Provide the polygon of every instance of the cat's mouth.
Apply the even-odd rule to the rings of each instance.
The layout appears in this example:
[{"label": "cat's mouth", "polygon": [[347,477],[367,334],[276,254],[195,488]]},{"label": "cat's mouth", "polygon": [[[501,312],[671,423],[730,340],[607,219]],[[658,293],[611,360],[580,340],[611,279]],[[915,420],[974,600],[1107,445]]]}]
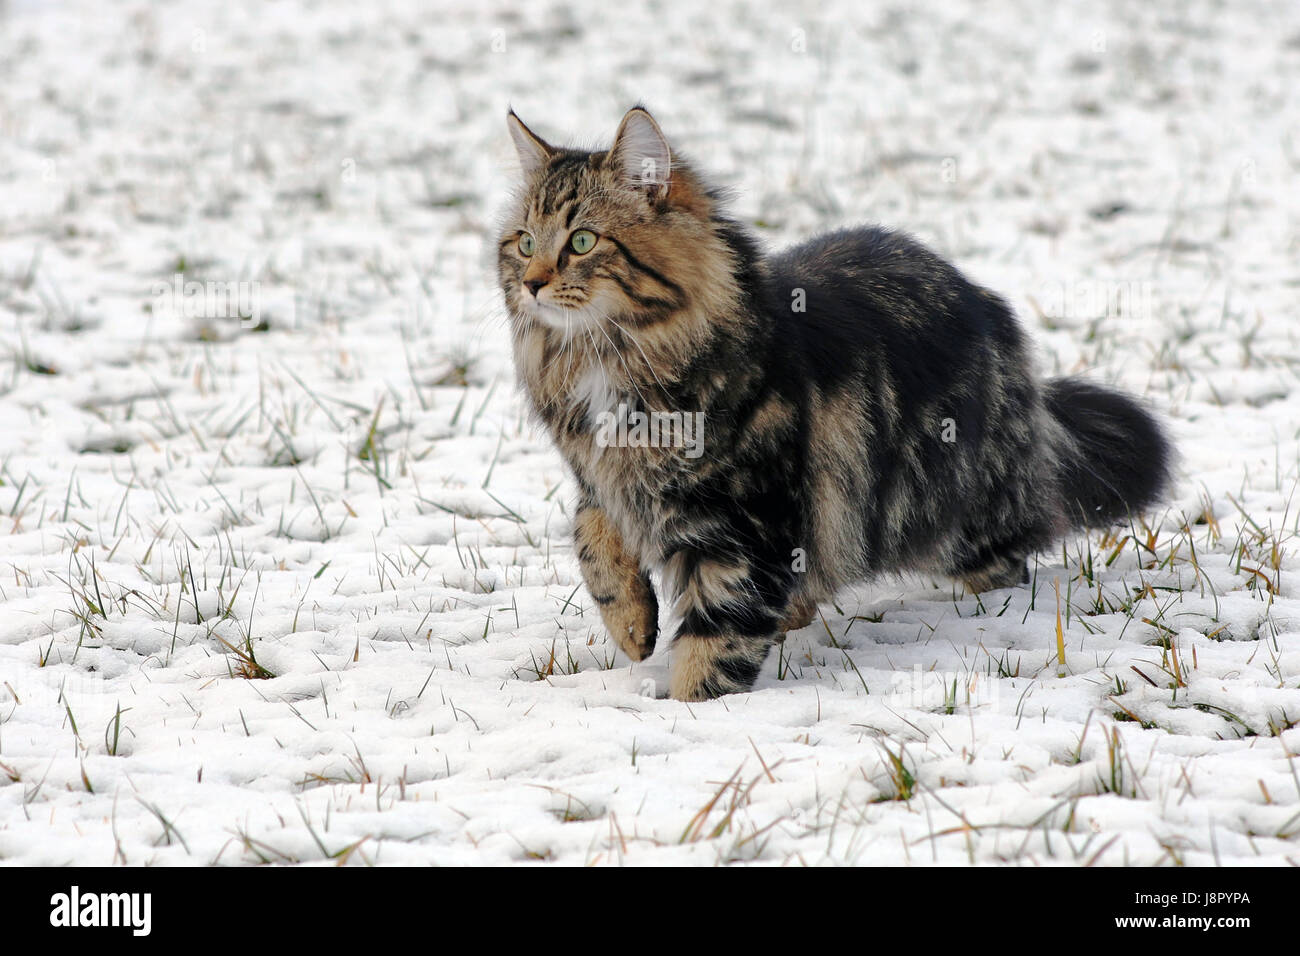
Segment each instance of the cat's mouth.
[{"label": "cat's mouth", "polygon": [[580,302],[567,296],[557,300],[548,295],[548,290],[543,289],[536,299],[526,294],[522,296],[524,311],[536,320],[557,331],[568,334],[595,327],[600,321],[602,316],[596,304],[589,300]]}]

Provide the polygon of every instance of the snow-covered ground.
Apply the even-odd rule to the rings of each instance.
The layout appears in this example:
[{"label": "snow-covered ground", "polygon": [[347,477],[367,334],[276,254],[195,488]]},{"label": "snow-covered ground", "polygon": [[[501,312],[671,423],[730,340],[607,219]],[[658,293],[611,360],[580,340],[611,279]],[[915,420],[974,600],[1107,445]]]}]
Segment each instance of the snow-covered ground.
[{"label": "snow-covered ground", "polygon": [[[1300,863],[1300,589],[1300,380],[1300,8],[1291,2],[794,4],[546,2],[0,2],[0,864],[474,863]],[[872,219],[916,233],[1016,304],[1049,372],[1082,371],[1142,393],[1168,418],[1182,453],[1175,495],[1150,525],[1072,540],[1039,560],[1034,586],[957,600],[947,583],[891,579],[858,586],[772,657],[753,693],[692,706],[665,698],[668,648],[632,667],[605,636],[569,546],[571,487],[556,455],[520,410],[490,258],[495,213],[512,179],[507,103],[544,137],[599,143],[640,99],[683,150],[736,190],[736,211],[774,246],[833,225]]]}]

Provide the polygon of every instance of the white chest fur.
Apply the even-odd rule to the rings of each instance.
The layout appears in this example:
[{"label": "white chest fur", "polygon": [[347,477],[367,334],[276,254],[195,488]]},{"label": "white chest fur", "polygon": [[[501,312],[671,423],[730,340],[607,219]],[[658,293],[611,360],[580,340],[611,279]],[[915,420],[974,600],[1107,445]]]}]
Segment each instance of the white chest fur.
[{"label": "white chest fur", "polygon": [[577,406],[585,411],[589,426],[595,427],[602,413],[614,413],[618,402],[618,396],[602,364],[593,362],[582,374],[575,383],[571,395],[571,401]]}]

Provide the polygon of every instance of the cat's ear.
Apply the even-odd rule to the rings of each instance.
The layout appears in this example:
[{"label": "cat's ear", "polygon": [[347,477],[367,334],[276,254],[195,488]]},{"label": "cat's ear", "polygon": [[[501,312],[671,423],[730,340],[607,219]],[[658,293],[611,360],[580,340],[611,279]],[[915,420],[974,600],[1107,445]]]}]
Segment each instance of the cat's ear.
[{"label": "cat's ear", "polygon": [[507,117],[507,122],[525,178],[530,177],[537,169],[546,164],[554,153],[554,149],[528,129],[511,109]]},{"label": "cat's ear", "polygon": [[645,191],[650,199],[657,200],[667,196],[671,180],[671,154],[668,144],[657,123],[645,109],[636,106],[625,115],[620,125],[607,160],[619,168],[625,184],[632,188]]}]

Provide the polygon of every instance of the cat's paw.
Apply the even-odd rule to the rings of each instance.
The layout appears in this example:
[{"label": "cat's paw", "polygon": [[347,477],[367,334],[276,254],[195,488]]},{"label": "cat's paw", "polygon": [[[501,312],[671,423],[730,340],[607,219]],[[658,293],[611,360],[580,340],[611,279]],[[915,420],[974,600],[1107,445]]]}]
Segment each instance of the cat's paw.
[{"label": "cat's paw", "polygon": [[680,635],[673,641],[670,671],[670,696],[685,701],[704,701],[728,694],[751,690],[770,648],[772,640],[729,636],[706,636]]},{"label": "cat's paw", "polygon": [[652,603],[642,600],[623,599],[601,608],[602,617],[607,629],[625,655],[635,662],[643,660],[652,653],[656,645],[658,631],[657,624],[657,607]]},{"label": "cat's paw", "polygon": [[816,617],[818,604],[810,599],[802,596],[793,599],[778,627],[782,641],[786,632],[799,630],[810,625]]}]

